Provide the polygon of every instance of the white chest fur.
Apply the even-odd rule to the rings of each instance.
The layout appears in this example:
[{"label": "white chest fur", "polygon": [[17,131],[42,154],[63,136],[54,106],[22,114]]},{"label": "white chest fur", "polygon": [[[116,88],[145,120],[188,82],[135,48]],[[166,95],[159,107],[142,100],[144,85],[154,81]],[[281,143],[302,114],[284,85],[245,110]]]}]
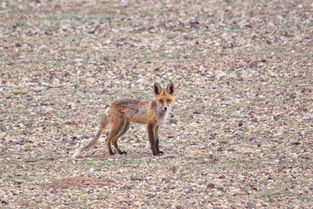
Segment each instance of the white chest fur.
[{"label": "white chest fur", "polygon": [[163,124],[166,120],[168,115],[172,108],[170,107],[167,108],[167,110],[163,110],[162,106],[161,105],[157,105],[156,111],[159,118],[159,120],[157,120],[157,122],[159,125]]}]

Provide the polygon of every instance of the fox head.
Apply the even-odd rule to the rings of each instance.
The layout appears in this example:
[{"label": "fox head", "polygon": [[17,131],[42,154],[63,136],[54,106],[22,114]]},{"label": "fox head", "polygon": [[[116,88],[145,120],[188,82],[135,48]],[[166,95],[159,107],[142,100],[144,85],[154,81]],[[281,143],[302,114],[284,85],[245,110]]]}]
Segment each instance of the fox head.
[{"label": "fox head", "polygon": [[175,88],[173,83],[168,84],[166,88],[164,89],[159,85],[161,84],[155,83],[154,86],[155,99],[158,106],[161,107],[163,111],[166,111],[174,101],[174,96]]}]

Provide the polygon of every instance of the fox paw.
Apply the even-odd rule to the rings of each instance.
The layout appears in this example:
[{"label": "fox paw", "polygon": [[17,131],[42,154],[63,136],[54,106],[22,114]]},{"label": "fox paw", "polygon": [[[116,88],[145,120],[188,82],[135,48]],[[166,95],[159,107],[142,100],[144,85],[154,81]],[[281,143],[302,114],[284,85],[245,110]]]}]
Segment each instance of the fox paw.
[{"label": "fox paw", "polygon": [[160,151],[157,153],[153,153],[154,156],[159,156],[164,154],[162,153],[164,152]]},{"label": "fox paw", "polygon": [[122,151],[118,154],[125,155],[127,155],[127,152],[126,151]]}]

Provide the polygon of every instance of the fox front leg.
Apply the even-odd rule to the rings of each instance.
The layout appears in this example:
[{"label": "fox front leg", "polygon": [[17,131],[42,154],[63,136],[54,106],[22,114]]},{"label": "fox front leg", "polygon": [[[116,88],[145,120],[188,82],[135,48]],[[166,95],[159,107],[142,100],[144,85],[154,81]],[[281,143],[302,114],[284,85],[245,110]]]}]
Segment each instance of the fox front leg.
[{"label": "fox front leg", "polygon": [[148,133],[150,145],[152,152],[152,153],[154,156],[159,154],[159,153],[156,146],[155,133],[155,124],[151,123],[149,123],[147,127],[148,131]]},{"label": "fox front leg", "polygon": [[156,146],[156,150],[159,155],[164,154],[162,153],[164,152],[160,151],[159,146],[159,136],[158,132],[159,130],[159,126],[156,126],[155,129],[154,134],[155,132],[155,140]]}]

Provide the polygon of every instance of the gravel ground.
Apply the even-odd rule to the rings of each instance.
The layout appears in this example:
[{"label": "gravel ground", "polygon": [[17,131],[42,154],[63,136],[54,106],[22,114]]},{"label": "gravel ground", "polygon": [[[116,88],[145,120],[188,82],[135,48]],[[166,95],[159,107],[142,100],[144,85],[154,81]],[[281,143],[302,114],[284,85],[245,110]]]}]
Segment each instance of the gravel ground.
[{"label": "gravel ground", "polygon": [[[312,1],[263,0],[243,1],[215,0],[191,1],[167,0],[128,1],[89,0],[85,1],[47,0],[0,1],[0,208],[171,208],[175,209],[196,208],[310,208],[313,204],[313,8]],[[152,157],[145,126],[133,124],[127,134],[118,141],[121,148],[129,154],[109,156],[103,145],[105,134],[97,148],[86,153],[77,160],[69,159],[72,152],[93,137],[97,130],[100,115],[104,112],[104,107],[114,99],[126,97],[144,99],[153,98],[152,84],[157,81],[166,86],[171,81],[177,85],[176,101],[173,112],[161,129],[160,146],[165,155]]]}]

